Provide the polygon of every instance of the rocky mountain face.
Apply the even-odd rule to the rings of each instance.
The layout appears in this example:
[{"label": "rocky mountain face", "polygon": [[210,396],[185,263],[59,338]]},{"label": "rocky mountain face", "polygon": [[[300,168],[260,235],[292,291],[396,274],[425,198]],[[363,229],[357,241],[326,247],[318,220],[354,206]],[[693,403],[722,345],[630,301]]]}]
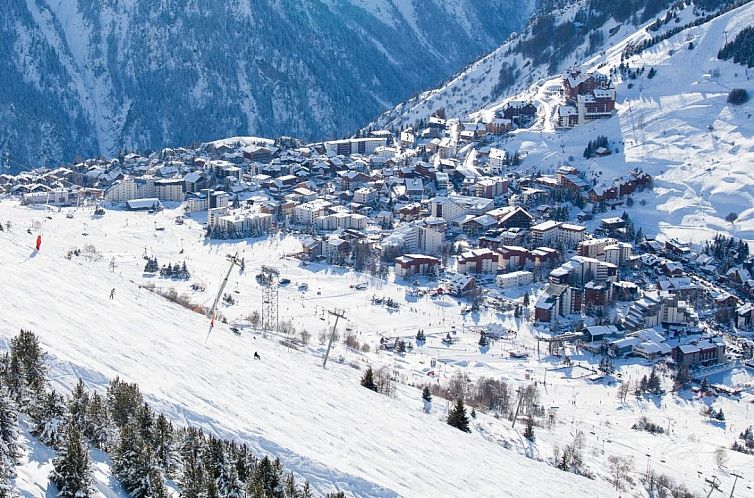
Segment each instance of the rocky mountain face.
[{"label": "rocky mountain face", "polygon": [[534,0],[300,0],[159,0],[7,0],[0,18],[0,65],[4,81],[0,88],[0,151],[11,159],[4,162],[16,169],[73,160],[77,156],[112,155],[124,150],[147,150],[242,134],[291,135],[306,139],[324,139],[351,132],[381,112],[425,88],[433,87],[474,59],[500,45],[511,32],[522,27],[534,9]]}]

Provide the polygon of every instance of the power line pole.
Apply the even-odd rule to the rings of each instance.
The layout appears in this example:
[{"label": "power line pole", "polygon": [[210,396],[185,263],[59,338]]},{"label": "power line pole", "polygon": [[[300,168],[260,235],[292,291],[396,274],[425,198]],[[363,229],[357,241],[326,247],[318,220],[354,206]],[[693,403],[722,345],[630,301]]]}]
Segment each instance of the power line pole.
[{"label": "power line pole", "polygon": [[730,472],[733,477],[735,477],[734,483],[730,493],[729,498],[733,498],[735,489],[737,482],[738,479],[743,477],[743,476],[737,473]]},{"label": "power line pole", "polygon": [[716,475],[711,478],[713,479],[705,479],[705,483],[706,481],[711,486],[709,491],[706,496],[706,498],[709,498],[712,494],[713,491],[720,491],[719,486],[720,482]]},{"label": "power line pole", "polygon": [[336,309],[334,310],[328,310],[328,314],[335,316],[335,321],[333,326],[328,344],[324,358],[323,364],[323,368],[325,368],[329,355],[334,338],[335,333],[338,322],[340,318],[344,318],[345,311],[341,309]]}]

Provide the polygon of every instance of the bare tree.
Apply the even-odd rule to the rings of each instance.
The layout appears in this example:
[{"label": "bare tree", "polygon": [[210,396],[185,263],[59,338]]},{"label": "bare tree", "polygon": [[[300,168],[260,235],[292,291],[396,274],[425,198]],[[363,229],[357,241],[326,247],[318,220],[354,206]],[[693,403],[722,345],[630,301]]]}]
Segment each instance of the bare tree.
[{"label": "bare tree", "polygon": [[608,457],[608,466],[612,482],[617,490],[624,490],[627,484],[631,483],[630,473],[633,471],[633,458],[629,456],[627,457],[613,455]]}]

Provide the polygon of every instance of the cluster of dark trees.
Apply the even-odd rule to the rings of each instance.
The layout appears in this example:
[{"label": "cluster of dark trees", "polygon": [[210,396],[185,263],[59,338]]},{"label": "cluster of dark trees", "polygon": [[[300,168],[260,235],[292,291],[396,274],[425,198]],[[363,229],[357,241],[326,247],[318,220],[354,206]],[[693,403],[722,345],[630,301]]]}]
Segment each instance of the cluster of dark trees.
[{"label": "cluster of dark trees", "polygon": [[247,230],[235,230],[229,231],[218,228],[207,228],[206,233],[207,238],[212,239],[219,239],[223,240],[228,239],[235,239],[256,238],[268,234],[265,230],[259,227],[255,227]]},{"label": "cluster of dark trees", "polygon": [[181,264],[176,263],[175,265],[170,263],[166,266],[163,265],[160,269],[160,276],[164,278],[179,279],[186,280],[190,278],[190,274],[185,261]]},{"label": "cluster of dark trees", "polygon": [[722,49],[718,52],[718,59],[725,60],[731,59],[736,63],[749,67],[754,67],[754,27],[750,26],[741,30],[733,40],[724,45]]},{"label": "cluster of dark trees", "polygon": [[[246,444],[220,439],[195,427],[177,428],[164,415],[156,413],[145,401],[137,385],[114,379],[103,394],[88,391],[81,380],[69,396],[63,396],[48,386],[46,356],[33,332],[23,330],[10,341],[10,350],[0,360],[0,496],[13,496],[11,482],[19,455],[18,436],[18,415],[25,414],[30,421],[32,433],[42,443],[53,448],[56,452],[50,479],[57,489],[57,496],[67,498],[85,498],[92,495],[92,466],[88,448],[92,447],[111,454],[113,474],[132,498],[159,498],[169,496],[165,482],[169,478],[177,483],[182,497],[193,498],[245,497],[254,498],[306,498],[314,496],[307,482],[301,483],[285,470],[278,459],[255,456]],[[340,492],[331,497],[345,496]]]},{"label": "cluster of dark trees", "polygon": [[662,394],[662,390],[660,377],[657,374],[654,368],[651,371],[649,376],[644,375],[638,384],[635,392],[636,396],[639,396],[646,393],[655,394]]},{"label": "cluster of dark trees", "polygon": [[740,433],[739,438],[740,442],[735,440],[731,448],[735,451],[748,454],[754,454],[754,433],[751,426],[744,431]]},{"label": "cluster of dark trees", "polygon": [[749,101],[749,96],[748,91],[742,88],[733,88],[729,93],[727,99],[727,103],[735,105],[741,105]]},{"label": "cluster of dark trees", "polygon": [[750,254],[748,244],[742,240],[737,240],[732,237],[727,237],[723,235],[716,235],[711,241],[707,241],[704,246],[703,252],[708,255],[724,263],[724,267],[726,270],[735,263],[739,264],[743,263],[748,259]]},{"label": "cluster of dark trees", "polygon": [[633,430],[636,430],[648,432],[652,434],[662,434],[665,432],[663,428],[657,424],[650,421],[643,415],[632,427]]},{"label": "cluster of dark trees", "polygon": [[698,17],[693,21],[686,24],[674,27],[649,39],[646,39],[639,43],[628,45],[622,54],[622,60],[641,53],[645,50],[687,29],[705,24],[719,16],[749,2],[751,0],[730,0],[726,1],[712,0],[696,0],[695,4],[703,10],[714,12],[705,16]]},{"label": "cluster of dark trees", "polygon": [[596,151],[601,148],[609,149],[609,144],[607,136],[599,135],[596,139],[589,141],[587,146],[584,150],[583,157],[588,159],[593,157],[596,155]]}]

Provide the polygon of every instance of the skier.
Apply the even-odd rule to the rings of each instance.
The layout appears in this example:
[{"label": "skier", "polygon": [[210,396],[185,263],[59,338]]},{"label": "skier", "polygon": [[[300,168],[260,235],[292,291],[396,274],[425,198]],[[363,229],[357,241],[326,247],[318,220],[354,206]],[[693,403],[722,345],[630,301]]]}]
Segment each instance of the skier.
[{"label": "skier", "polygon": [[254,354],[254,359],[257,360],[261,360],[261,358],[259,354],[255,351]]},{"label": "skier", "polygon": [[41,246],[42,239],[41,234],[37,236],[36,243],[36,250],[39,251]]},{"label": "skier", "polygon": [[110,299],[113,300],[114,298],[115,292],[115,288],[113,288],[110,293]]}]

